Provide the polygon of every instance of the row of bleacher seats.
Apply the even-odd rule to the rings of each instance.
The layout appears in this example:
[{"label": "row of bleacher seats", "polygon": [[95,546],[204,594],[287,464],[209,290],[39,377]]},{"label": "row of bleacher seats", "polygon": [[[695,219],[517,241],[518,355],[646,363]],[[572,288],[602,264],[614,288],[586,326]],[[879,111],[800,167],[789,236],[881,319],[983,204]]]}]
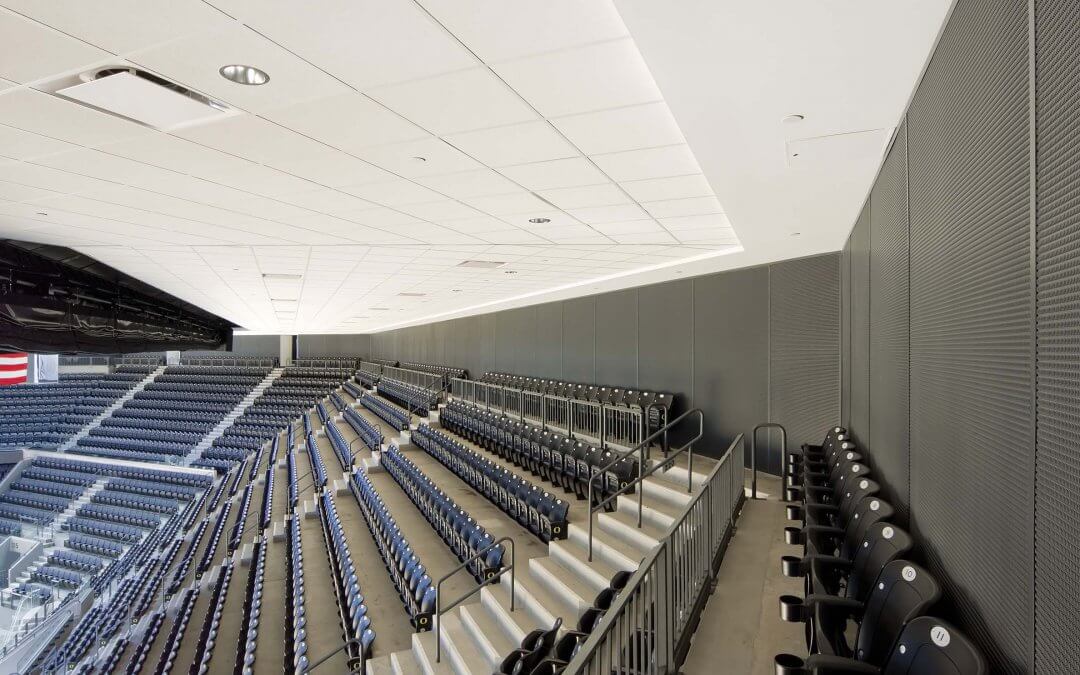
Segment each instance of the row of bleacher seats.
[{"label": "row of bleacher seats", "polygon": [[412,415],[401,407],[373,394],[365,394],[359,400],[361,405],[374,413],[392,427],[398,430],[406,430],[410,427]]},{"label": "row of bleacher seats", "polygon": [[544,541],[563,539],[568,536],[569,504],[563,500],[458,442],[447,434],[423,423],[413,434],[412,441],[506,513]]},{"label": "row of bleacher seats", "polygon": [[73,499],[32,492],[26,492],[9,489],[0,494],[0,502],[25,506],[48,511],[60,512],[65,510],[70,504]]},{"label": "row of bleacher seats", "polygon": [[614,405],[623,405],[644,408],[655,407],[665,411],[671,408],[673,397],[670,393],[655,392],[625,388],[586,384],[521,376],[511,374],[490,372],[483,375],[477,381],[520,390],[548,394],[573,399],[593,401]]},{"label": "row of bleacher seats", "polygon": [[441,376],[444,378],[444,383],[449,381],[450,378],[462,378],[467,376],[466,369],[450,366],[412,362],[401,362],[399,367]]},{"label": "row of bleacher seats", "polygon": [[126,543],[135,543],[142,538],[143,530],[130,525],[103,521],[95,519],[76,516],[65,521],[62,525],[62,529]]},{"label": "row of bleacher seats", "polygon": [[30,579],[36,582],[50,585],[65,589],[77,589],[82,583],[82,578],[79,573],[69,570],[49,565],[45,565],[38,568],[31,573]]},{"label": "row of bleacher seats", "polygon": [[396,367],[400,364],[398,361],[390,359],[374,358],[367,358],[360,361],[364,362],[371,363],[382,366]]},{"label": "row of bleacher seats", "polygon": [[324,426],[327,437],[343,470],[349,471],[353,463],[353,455],[348,443],[345,440],[343,435],[336,425],[331,423]]},{"label": "row of bleacher seats", "polygon": [[85,484],[73,485],[62,482],[57,482],[21,477],[9,484],[11,489],[20,491],[33,492],[65,498],[70,501],[78,498],[85,490]]},{"label": "row of bleacher seats", "polygon": [[346,422],[369,449],[373,451],[380,451],[384,440],[380,429],[369,421],[354,409],[348,408],[343,412],[343,417]]},{"label": "row of bleacher seats", "polygon": [[140,527],[148,529],[156,528],[162,520],[156,515],[140,509],[92,503],[80,507],[76,512],[77,516],[84,518],[89,518]]},{"label": "row of bleacher seats", "polygon": [[91,378],[59,381],[54,383],[22,384],[0,388],[0,446],[20,446],[52,448],[62,444],[130,390],[142,378],[134,374],[98,375]]},{"label": "row of bleacher seats", "polygon": [[361,359],[354,356],[313,356],[298,358],[293,360],[292,365],[297,367],[318,368],[330,368],[355,370]]},{"label": "row of bleacher seats", "polygon": [[124,549],[120,543],[102,538],[84,535],[74,534],[70,534],[66,540],[65,545],[74,550],[83,551],[97,555],[113,558],[119,557],[123,553]]},{"label": "row of bleacher seats", "polygon": [[95,494],[90,500],[94,503],[99,503],[109,505],[133,508],[156,513],[170,514],[178,510],[178,505],[176,501],[165,498],[139,495],[122,491],[102,490]]},{"label": "row of bleacher seats", "polygon": [[60,549],[49,555],[48,562],[49,565],[62,567],[86,573],[91,573],[99,571],[105,564],[99,557],[93,555]]},{"label": "row of bleacher seats", "polygon": [[378,492],[363,469],[355,468],[350,476],[349,485],[375,541],[385,565],[415,628],[421,631],[431,630],[432,626],[432,616],[436,606],[436,589],[425,568],[401,532]]},{"label": "row of bleacher seats", "polygon": [[201,590],[196,587],[183,591],[181,596],[180,605],[173,622],[172,628],[159,657],[155,673],[162,674],[171,672],[178,654],[180,646],[190,621],[196,603]]},{"label": "row of bleacher seats", "polygon": [[[462,436],[520,467],[581,497],[587,497],[590,480],[594,491],[594,501],[599,501],[623,488],[638,476],[638,461],[634,456],[620,457],[616,452],[589,444],[461,401],[454,401],[440,412],[440,424],[447,429]],[[599,475],[602,468],[605,472],[601,478],[593,478]]]},{"label": "row of bleacher seats", "polygon": [[165,484],[161,482],[128,478],[117,478],[107,481],[105,488],[111,491],[117,491],[149,496],[158,498],[185,501],[189,501],[195,498],[200,491],[195,487],[188,485]]},{"label": "row of bleacher seats", "polygon": [[336,389],[352,372],[348,369],[291,366],[284,369],[280,375],[213,444],[212,448],[204,452],[199,464],[225,470],[260,448],[292,423],[294,419]]},{"label": "row of bleacher seats", "polygon": [[254,675],[254,668],[259,626],[262,615],[262,599],[265,582],[266,552],[266,544],[264,540],[253,543],[253,555],[245,591],[243,606],[243,617],[237,645],[237,660],[234,672],[244,675]]},{"label": "row of bleacher seats", "polygon": [[378,393],[410,411],[414,411],[420,414],[426,415],[438,406],[439,396],[438,391],[390,379],[384,377],[378,383]]},{"label": "row of bleacher seats", "polygon": [[129,478],[139,480],[160,482],[165,484],[187,486],[205,489],[212,484],[213,478],[208,475],[188,472],[95,462],[90,462],[52,456],[40,455],[31,460],[33,467],[91,474],[103,477]]},{"label": "row of bleacher seats", "polygon": [[306,675],[309,664],[307,638],[306,596],[305,591],[304,570],[301,535],[298,518],[293,517],[288,520],[286,540],[287,573],[286,588],[286,671],[301,675]]},{"label": "row of bleacher seats", "polygon": [[502,569],[505,550],[501,544],[494,545],[494,538],[451,498],[429,479],[416,464],[406,457],[396,445],[392,445],[382,454],[380,463],[401,487],[461,562],[471,561],[466,567],[479,582],[493,577]]},{"label": "row of bleacher seats", "polygon": [[[342,625],[346,627],[344,637],[346,643],[355,640],[359,646],[359,650],[351,650],[350,657],[361,662],[370,657],[375,635],[358,579],[354,562],[348,546],[334,500],[328,491],[324,491],[319,498],[319,513],[333,573],[335,588]],[[358,671],[363,672],[362,666]]]},{"label": "row of bleacher seats", "polygon": [[217,638],[227,593],[233,572],[233,564],[231,560],[226,559],[213,587],[211,598],[203,623],[196,646],[196,655],[189,669],[189,673],[193,672],[204,675],[209,672],[209,664]]},{"label": "row of bleacher seats", "polygon": [[821,446],[805,445],[785,457],[786,498],[797,503],[788,506],[788,516],[800,524],[784,528],[787,543],[803,546],[803,556],[783,556],[781,563],[785,575],[804,579],[805,597],[786,595],[780,597],[780,615],[783,620],[805,623],[807,658],[785,653],[775,657],[777,675],[801,675],[813,673],[900,673],[946,675],[981,675],[987,671],[983,657],[963,634],[943,620],[927,614],[941,597],[941,587],[931,574],[910,559],[914,545],[912,537],[892,521],[894,509],[879,496],[880,488],[862,454],[841,426],[832,428]]}]

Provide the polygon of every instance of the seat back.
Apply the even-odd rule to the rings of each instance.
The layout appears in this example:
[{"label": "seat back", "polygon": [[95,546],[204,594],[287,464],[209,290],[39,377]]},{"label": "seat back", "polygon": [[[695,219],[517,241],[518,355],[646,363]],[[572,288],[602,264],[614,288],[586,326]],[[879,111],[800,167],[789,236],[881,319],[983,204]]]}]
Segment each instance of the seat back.
[{"label": "seat back", "polygon": [[902,633],[882,671],[882,675],[985,675],[988,671],[984,658],[967,637],[943,620],[934,617],[922,616],[909,622]]},{"label": "seat back", "polygon": [[840,550],[840,557],[851,559],[855,554],[858,546],[864,539],[869,528],[878,522],[890,520],[893,516],[895,511],[891,505],[875,495],[865,497],[859,501],[848,520],[844,538]]},{"label": "seat back", "polygon": [[868,597],[856,641],[854,653],[857,659],[874,664],[883,663],[905,627],[911,620],[926,613],[941,598],[941,588],[937,581],[923,568],[907,560],[898,559],[887,564],[878,577]]},{"label": "seat back", "polygon": [[873,583],[887,564],[907,554],[912,546],[911,536],[905,531],[890,523],[880,521],[869,528],[866,537],[860,545],[853,562],[846,590],[846,597],[862,601],[873,587]]}]

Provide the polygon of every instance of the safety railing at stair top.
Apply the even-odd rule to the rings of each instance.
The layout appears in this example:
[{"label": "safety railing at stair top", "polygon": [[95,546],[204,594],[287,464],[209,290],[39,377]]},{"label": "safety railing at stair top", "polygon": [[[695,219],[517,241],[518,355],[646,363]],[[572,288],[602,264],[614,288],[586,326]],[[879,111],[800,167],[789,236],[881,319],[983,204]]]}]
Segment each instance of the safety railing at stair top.
[{"label": "safety railing at stair top", "polygon": [[[515,611],[515,543],[513,537],[503,536],[476,553],[452,570],[443,575],[436,583],[435,639],[436,645],[436,663],[441,662],[441,635],[442,615],[482,590],[486,586],[497,582],[509,572],[510,578],[510,612]],[[487,576],[474,588],[449,603],[443,603],[441,588],[444,582],[504,542],[509,544],[510,554],[510,564]]]},{"label": "safety railing at stair top", "polygon": [[[622,453],[618,453],[607,463],[595,469],[589,479],[587,488],[588,502],[590,506],[588,529],[588,560],[592,562],[595,514],[620,496],[629,492],[637,487],[638,499],[637,528],[642,527],[643,515],[644,490],[640,488],[640,484],[659,469],[667,469],[671,467],[678,456],[686,451],[688,457],[687,478],[687,493],[692,492],[693,444],[704,435],[704,415],[701,409],[696,408],[687,411],[651,434],[636,446]],[[694,415],[699,423],[697,433],[686,443],[669,453],[664,452],[664,461],[646,469],[649,457],[649,444],[656,438],[669,433],[672,428]],[[638,476],[633,480],[620,486],[606,498],[598,502],[594,500],[594,485],[599,481],[606,481],[607,472],[618,463],[636,454],[640,455],[637,459]]]},{"label": "safety railing at stair top", "polygon": [[658,545],[647,554],[603,618],[564,670],[565,674],[608,675],[612,673],[633,673],[643,675],[664,675],[677,672],[684,660],[704,604],[710,593],[744,496],[743,435],[739,433],[702,483],[702,488],[668,529]]},{"label": "safety railing at stair top", "polygon": [[387,366],[382,366],[381,376],[384,377],[428,389],[433,389],[444,386],[444,378],[440,375],[436,375],[429,373],[404,368]]},{"label": "safety railing at stair top", "polygon": [[[663,420],[662,407],[654,403],[641,407],[614,404],[510,387],[498,384],[455,378],[450,381],[451,392],[454,397],[543,428],[608,448],[636,448],[646,435],[650,418],[656,412],[657,419]],[[654,433],[649,439],[660,438]]]}]

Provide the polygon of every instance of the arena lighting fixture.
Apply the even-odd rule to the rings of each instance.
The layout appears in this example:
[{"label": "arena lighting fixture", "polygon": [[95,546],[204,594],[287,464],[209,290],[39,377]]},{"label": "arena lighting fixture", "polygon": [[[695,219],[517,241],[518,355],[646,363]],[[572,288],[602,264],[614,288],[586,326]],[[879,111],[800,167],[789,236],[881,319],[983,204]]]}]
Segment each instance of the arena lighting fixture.
[{"label": "arena lighting fixture", "polygon": [[589,285],[613,280],[633,275],[666,269],[672,267],[742,252],[745,251],[740,244],[720,250],[710,251],[698,255],[643,267],[614,273],[597,278],[584,280],[529,292],[510,297],[492,300],[469,306],[445,311],[421,317],[414,318],[369,329],[369,332],[379,332],[408,325],[424,323],[451,316],[536,297]]},{"label": "arena lighting fixture", "polygon": [[239,64],[233,64],[224,66],[219,69],[219,73],[226,79],[238,84],[254,86],[263,85],[269,82],[270,78],[266,72],[252,66]]}]

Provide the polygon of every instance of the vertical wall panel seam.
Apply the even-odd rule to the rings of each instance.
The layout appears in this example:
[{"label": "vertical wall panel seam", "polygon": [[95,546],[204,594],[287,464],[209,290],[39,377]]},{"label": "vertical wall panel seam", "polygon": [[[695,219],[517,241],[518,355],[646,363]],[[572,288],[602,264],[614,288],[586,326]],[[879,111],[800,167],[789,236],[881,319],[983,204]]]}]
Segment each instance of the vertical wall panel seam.
[{"label": "vertical wall panel seam", "polygon": [[1032,598],[1031,602],[1032,648],[1030,652],[1030,664],[1033,672],[1037,672],[1038,652],[1038,623],[1036,619],[1038,614],[1036,586],[1038,582],[1036,560],[1038,554],[1036,524],[1038,517],[1038,465],[1039,461],[1038,442],[1038,287],[1037,264],[1037,154],[1036,99],[1037,74],[1036,41],[1036,0],[1028,0],[1028,71],[1029,191],[1029,264],[1031,307],[1032,357],[1030,366],[1032,370],[1031,385],[1031,449],[1033,453],[1032,468],[1032,504],[1031,522],[1032,550],[1030,574]]}]

